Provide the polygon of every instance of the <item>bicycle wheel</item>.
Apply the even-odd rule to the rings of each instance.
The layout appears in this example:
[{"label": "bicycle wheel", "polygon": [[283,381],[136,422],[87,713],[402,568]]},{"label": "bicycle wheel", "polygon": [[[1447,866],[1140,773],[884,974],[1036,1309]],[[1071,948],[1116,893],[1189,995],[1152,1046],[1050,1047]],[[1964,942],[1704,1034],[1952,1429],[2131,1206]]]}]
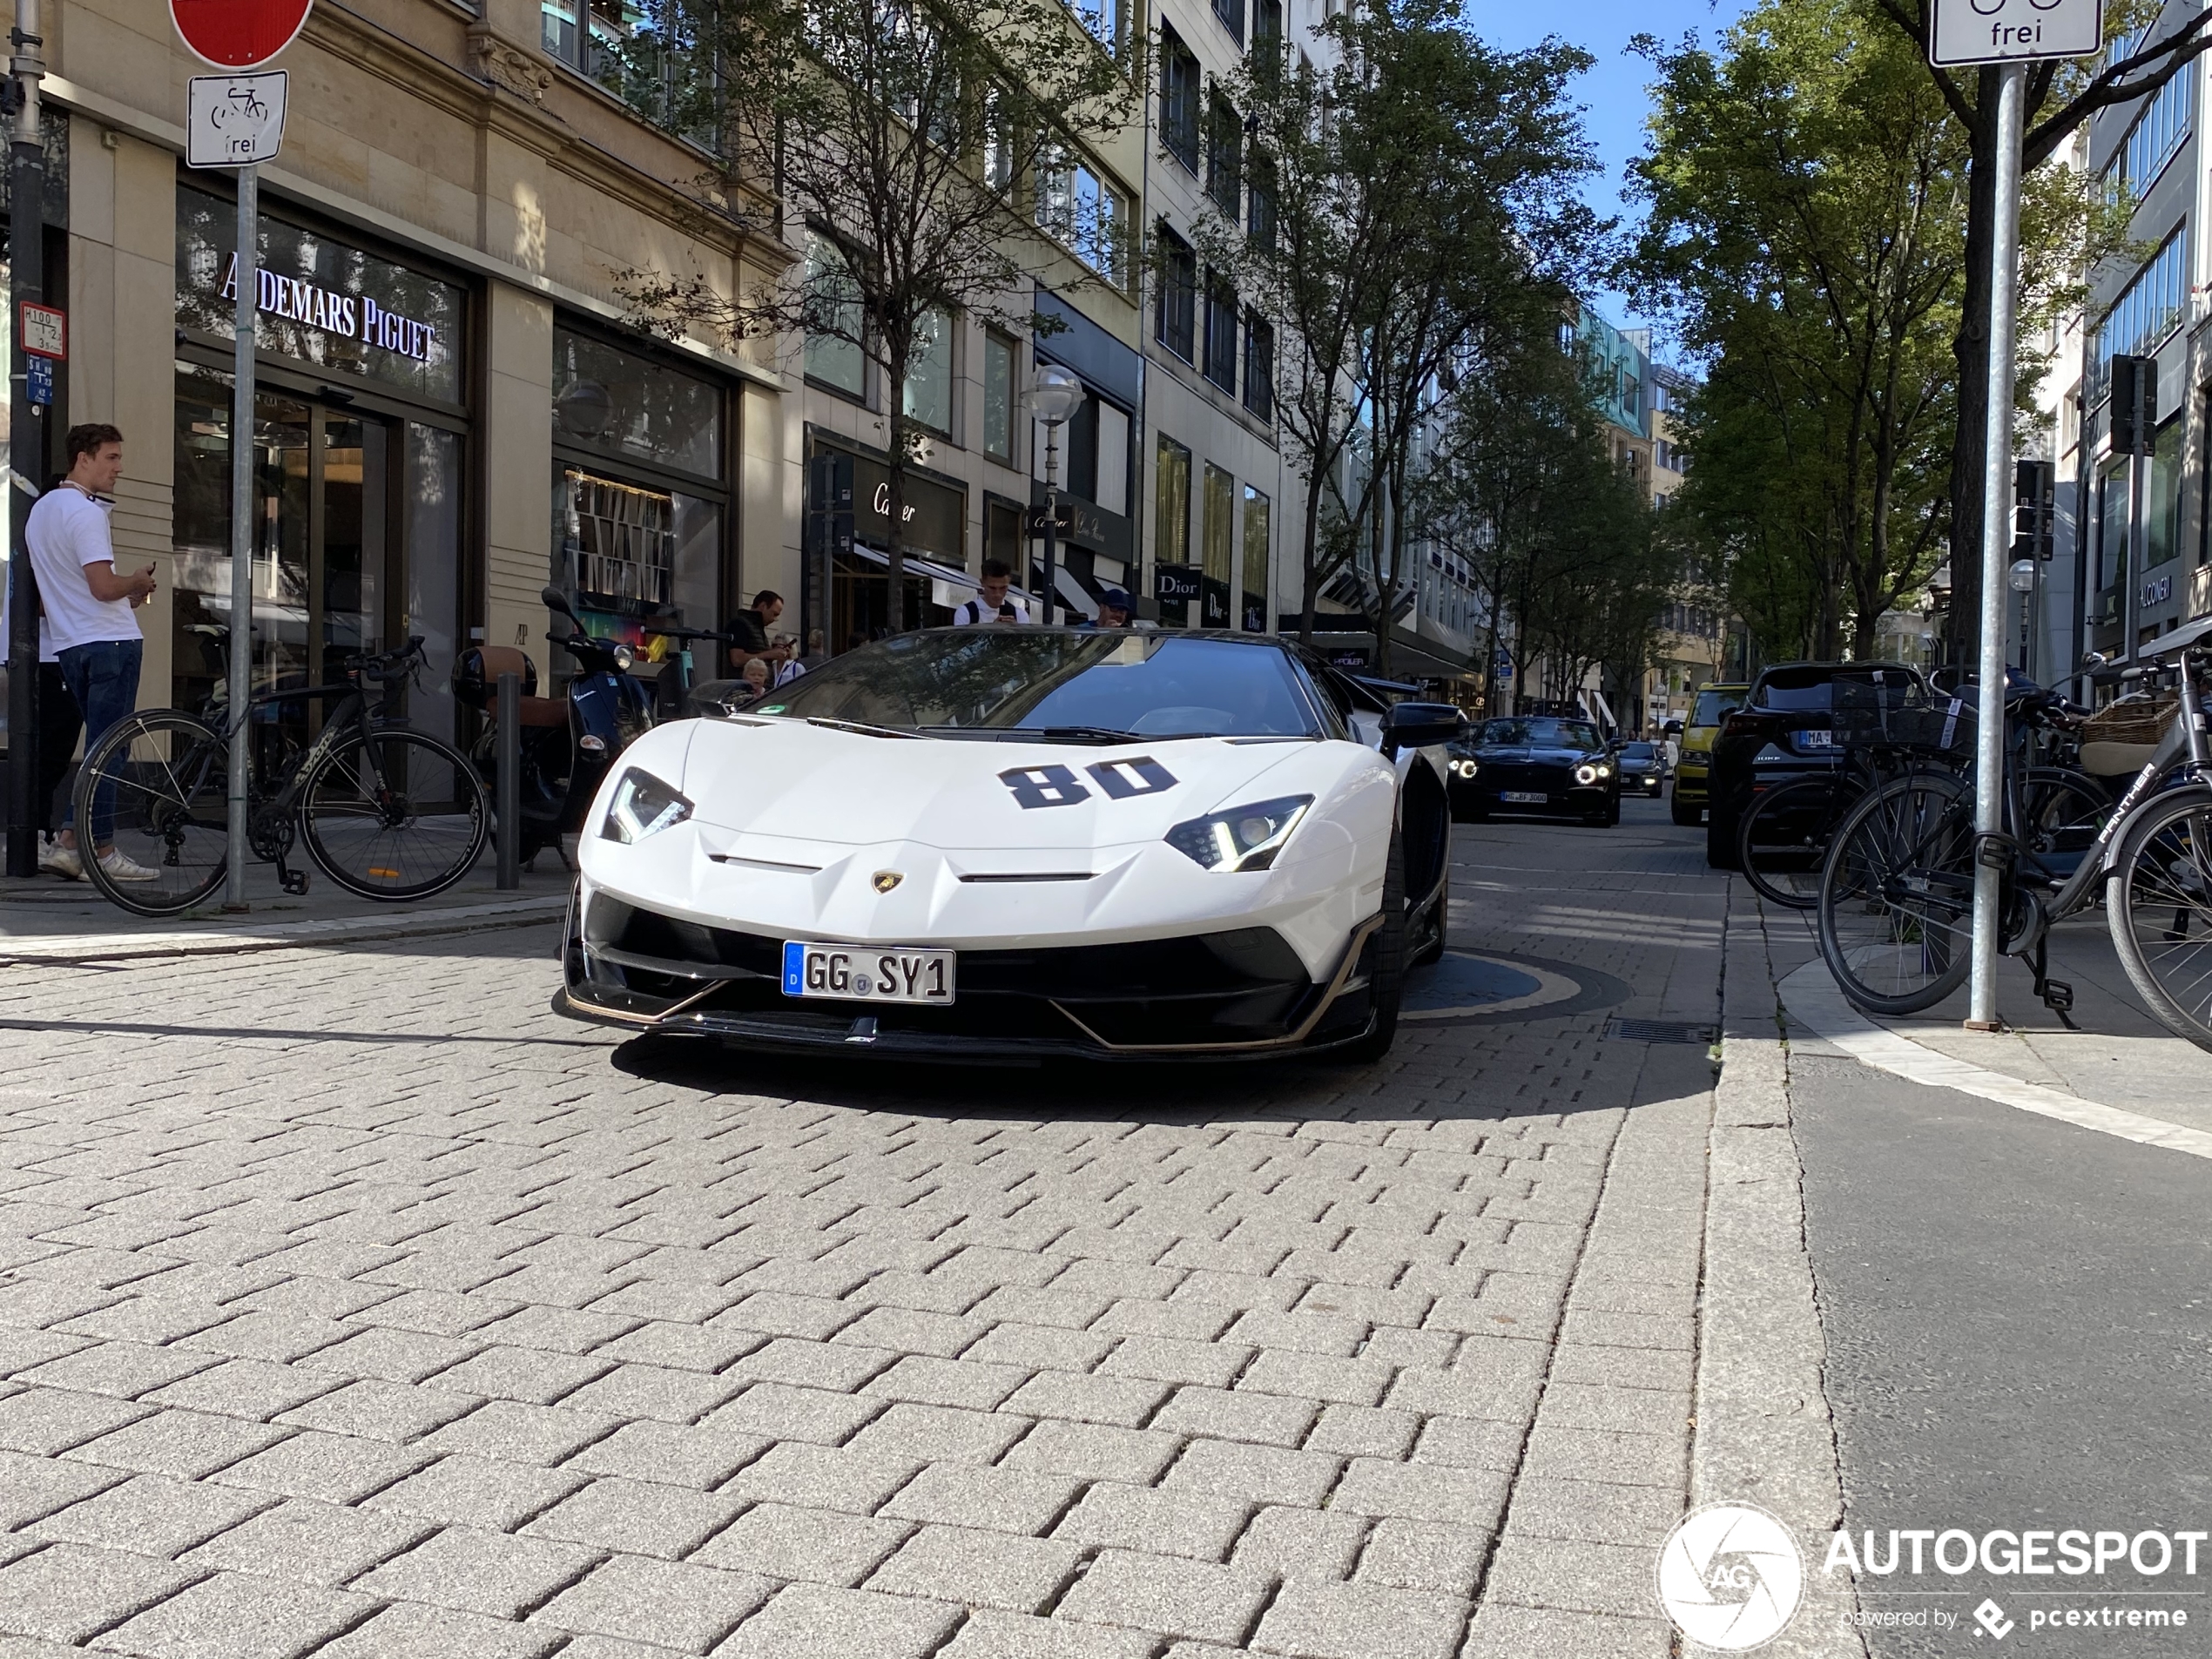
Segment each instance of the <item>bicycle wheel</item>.
[{"label": "bicycle wheel", "polygon": [[2201,1047],[2212,1050],[2212,790],[2194,786],[2155,799],[2127,833],[2108,896],[2108,926],[2123,968],[2153,1013],[2175,1031]]},{"label": "bicycle wheel", "polygon": [[424,733],[395,728],[342,737],[301,781],[299,807],[303,840],[316,864],[339,885],[368,898],[397,900],[423,897],[442,891],[465,876],[486,845],[489,815],[482,786],[469,763],[458,752]]},{"label": "bicycle wheel", "polygon": [[1836,823],[1858,793],[1856,786],[1840,778],[1809,777],[1791,781],[1763,792],[1743,815],[1738,830],[1738,867],[1756,891],[1770,903],[1789,908],[1811,909],[1817,904],[1828,845]]},{"label": "bicycle wheel", "polygon": [[1849,1001],[1865,1012],[1896,1015],[1920,1011],[1945,999],[1964,981],[1970,968],[1973,880],[1973,797],[1962,781],[1947,774],[1918,773],[1886,784],[1861,799],[1844,816],[1831,840],[1817,903],[1817,933],[1822,956]]},{"label": "bicycle wheel", "polygon": [[[105,733],[80,765],[73,793],[74,819],[86,879],[110,901],[135,914],[156,917],[178,915],[206,900],[224,880],[226,861],[227,748],[222,737],[204,721],[175,710],[154,710],[132,715]],[[111,803],[113,846],[134,865],[152,873],[147,878],[121,880],[91,854],[105,795]]]},{"label": "bicycle wheel", "polygon": [[2022,777],[2020,796],[2023,820],[2020,833],[2023,848],[2059,880],[2071,874],[2095,843],[2116,805],[2110,792],[2087,774],[2061,767],[2040,767],[2028,770]]}]

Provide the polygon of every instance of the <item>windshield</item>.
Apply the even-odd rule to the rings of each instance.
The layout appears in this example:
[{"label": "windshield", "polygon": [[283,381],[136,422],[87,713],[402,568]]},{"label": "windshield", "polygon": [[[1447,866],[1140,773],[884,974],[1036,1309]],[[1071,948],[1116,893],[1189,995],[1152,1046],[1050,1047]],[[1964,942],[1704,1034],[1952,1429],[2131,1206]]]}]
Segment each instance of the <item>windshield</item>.
[{"label": "windshield", "polygon": [[1698,695],[1689,725],[1692,726],[1717,726],[1725,717],[1743,706],[1743,696],[1740,691],[1726,691],[1706,690]]},{"label": "windshield", "polygon": [[1539,746],[1594,750],[1601,745],[1595,726],[1586,723],[1548,718],[1519,718],[1488,721],[1482,728],[1480,741],[1486,745]]},{"label": "windshield", "polygon": [[1157,633],[987,626],[916,632],[881,641],[836,658],[774,691],[752,712],[946,734],[1047,732],[1078,740],[1123,732],[1141,736],[1325,736],[1286,652],[1274,644]]},{"label": "windshield", "polygon": [[1624,745],[1621,752],[1622,759],[1629,760],[1649,760],[1654,758],[1655,751],[1651,743],[1635,742]]}]

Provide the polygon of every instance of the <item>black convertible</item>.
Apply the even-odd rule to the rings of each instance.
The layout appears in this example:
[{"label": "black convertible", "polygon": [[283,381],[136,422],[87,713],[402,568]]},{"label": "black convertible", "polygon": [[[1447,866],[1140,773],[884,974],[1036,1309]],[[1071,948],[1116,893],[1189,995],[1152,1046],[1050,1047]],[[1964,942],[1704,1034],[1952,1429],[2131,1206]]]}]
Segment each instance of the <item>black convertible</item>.
[{"label": "black convertible", "polygon": [[1620,820],[1620,777],[1616,759],[1590,721],[1566,718],[1517,715],[1487,720],[1449,745],[1449,799],[1456,819],[1480,821],[1494,813],[1521,813],[1578,817],[1593,825],[1610,826]]}]

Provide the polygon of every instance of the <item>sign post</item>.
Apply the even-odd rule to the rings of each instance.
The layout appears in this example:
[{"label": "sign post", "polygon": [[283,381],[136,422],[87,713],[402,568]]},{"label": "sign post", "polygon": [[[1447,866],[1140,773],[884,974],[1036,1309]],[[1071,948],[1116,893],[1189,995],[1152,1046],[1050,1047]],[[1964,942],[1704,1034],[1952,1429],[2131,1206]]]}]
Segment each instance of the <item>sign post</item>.
[{"label": "sign post", "polygon": [[235,230],[233,408],[231,427],[231,627],[228,646],[227,718],[234,732],[228,752],[227,850],[224,909],[246,910],[246,871],[249,853],[250,704],[253,656],[253,467],[255,426],[255,323],[258,308],[258,165],[276,158],[280,147],[288,79],[284,72],[251,73],[280,52],[304,26],[311,0],[170,0],[171,16],[187,46],[223,74],[192,78],[188,99],[188,165],[238,169]]},{"label": "sign post", "polygon": [[39,720],[37,707],[40,606],[24,532],[44,462],[44,428],[30,365],[43,292],[44,151],[39,94],[44,71],[38,0],[17,0],[11,67],[16,84],[16,118],[10,147],[10,253],[11,268],[14,361],[10,366],[10,512],[9,767],[6,870],[10,877],[28,878],[37,874],[37,831],[50,804],[37,799]]},{"label": "sign post", "polygon": [[1967,1028],[1997,1031],[1996,972],[2001,929],[2001,865],[1985,860],[2004,832],[2005,696],[2006,686],[2006,591],[2012,536],[2013,433],[2019,264],[2019,207],[2027,65],[2031,62],[2091,55],[2102,47],[2102,0],[1934,0],[1928,44],[1930,63],[1938,67],[1998,64],[1994,191],[1995,208],[1991,243],[1981,563],[1973,926]]}]

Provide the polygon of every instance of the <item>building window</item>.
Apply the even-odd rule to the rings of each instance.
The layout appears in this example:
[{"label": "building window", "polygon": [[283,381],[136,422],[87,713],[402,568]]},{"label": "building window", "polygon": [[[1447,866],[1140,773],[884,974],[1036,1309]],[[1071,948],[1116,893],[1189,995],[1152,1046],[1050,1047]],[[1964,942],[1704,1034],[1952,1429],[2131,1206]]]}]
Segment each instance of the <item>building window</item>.
[{"label": "building window", "polygon": [[2100,322],[2090,356],[2094,368],[2093,401],[2102,401],[2107,388],[2110,361],[2114,354],[2147,354],[2182,321],[2187,292],[2186,225],[2177,227],[2162,246],[2148,260]]},{"label": "building window", "polygon": [[954,374],[954,319],[940,309],[927,314],[917,322],[904,390],[904,413],[907,418],[941,435],[951,435]]},{"label": "building window", "polygon": [[1161,345],[1189,363],[1196,361],[1196,300],[1197,281],[1196,256],[1191,246],[1163,226],[1159,233],[1161,273],[1156,334]]},{"label": "building window", "polygon": [[1161,135],[1167,152],[1194,175],[1198,172],[1200,157],[1200,69],[1197,59],[1172,30],[1163,25],[1161,33]]},{"label": "building window", "polygon": [[1210,197],[1234,225],[1239,219],[1243,133],[1241,118],[1227,101],[1216,98],[1211,105],[1206,143],[1207,177],[1205,188]]},{"label": "building window", "polygon": [[1641,386],[1639,379],[1623,370],[1621,378],[1621,402],[1623,411],[1634,419],[1641,416]]},{"label": "building window", "polygon": [[1068,247],[1095,273],[1118,285],[1124,281],[1122,228],[1128,211],[1126,196],[1086,163],[1062,153],[1047,158],[1041,168],[1036,207],[1037,223]]},{"label": "building window", "polygon": [[824,236],[809,232],[803,297],[807,323],[803,360],[806,376],[860,401],[866,396],[866,360],[860,346],[862,310],[858,293],[841,255]]},{"label": "building window", "polygon": [[1013,465],[1015,344],[1009,338],[993,331],[986,331],[983,340],[982,407],[982,447],[986,454],[1008,466]]},{"label": "building window", "polygon": [[1247,485],[1244,491],[1242,605],[1239,625],[1248,631],[1267,631],[1271,556],[1271,502],[1269,496]]},{"label": "building window", "polygon": [[1277,192],[1277,170],[1273,158],[1256,152],[1247,160],[1247,233],[1253,245],[1263,252],[1273,253],[1277,240],[1276,196]]},{"label": "building window", "polygon": [[1210,271],[1206,295],[1206,328],[1204,374],[1211,382],[1232,396],[1237,394],[1237,351],[1239,320],[1235,290],[1225,277]]},{"label": "building window", "polygon": [[1279,57],[1283,44],[1283,10],[1281,0],[1256,0],[1252,16],[1252,44],[1255,54],[1263,52]]},{"label": "building window", "polygon": [[1245,325],[1245,350],[1243,397],[1246,408],[1262,420],[1273,420],[1273,395],[1274,336],[1271,326],[1256,312],[1247,312]]},{"label": "building window", "polygon": [[1071,0],[1073,9],[1089,33],[1110,53],[1118,54],[1121,44],[1122,9],[1119,0]]},{"label": "building window", "polygon": [[1235,579],[1234,542],[1235,480],[1229,472],[1209,462],[1204,468],[1202,509],[1202,538],[1204,626],[1224,627],[1231,625],[1230,591]]},{"label": "building window", "polygon": [[2195,76],[2185,70],[2168,79],[2150,98],[2127,138],[2121,149],[2121,182],[2130,194],[2140,197],[2156,179],[2187,140],[2190,128]]},{"label": "building window", "polygon": [[1217,19],[1240,45],[1244,43],[1245,22],[1244,0],[1212,0],[1212,9]]},{"label": "building window", "polygon": [[1178,565],[1189,563],[1191,470],[1191,451],[1163,433],[1158,435],[1157,449],[1155,548],[1157,563]]}]

